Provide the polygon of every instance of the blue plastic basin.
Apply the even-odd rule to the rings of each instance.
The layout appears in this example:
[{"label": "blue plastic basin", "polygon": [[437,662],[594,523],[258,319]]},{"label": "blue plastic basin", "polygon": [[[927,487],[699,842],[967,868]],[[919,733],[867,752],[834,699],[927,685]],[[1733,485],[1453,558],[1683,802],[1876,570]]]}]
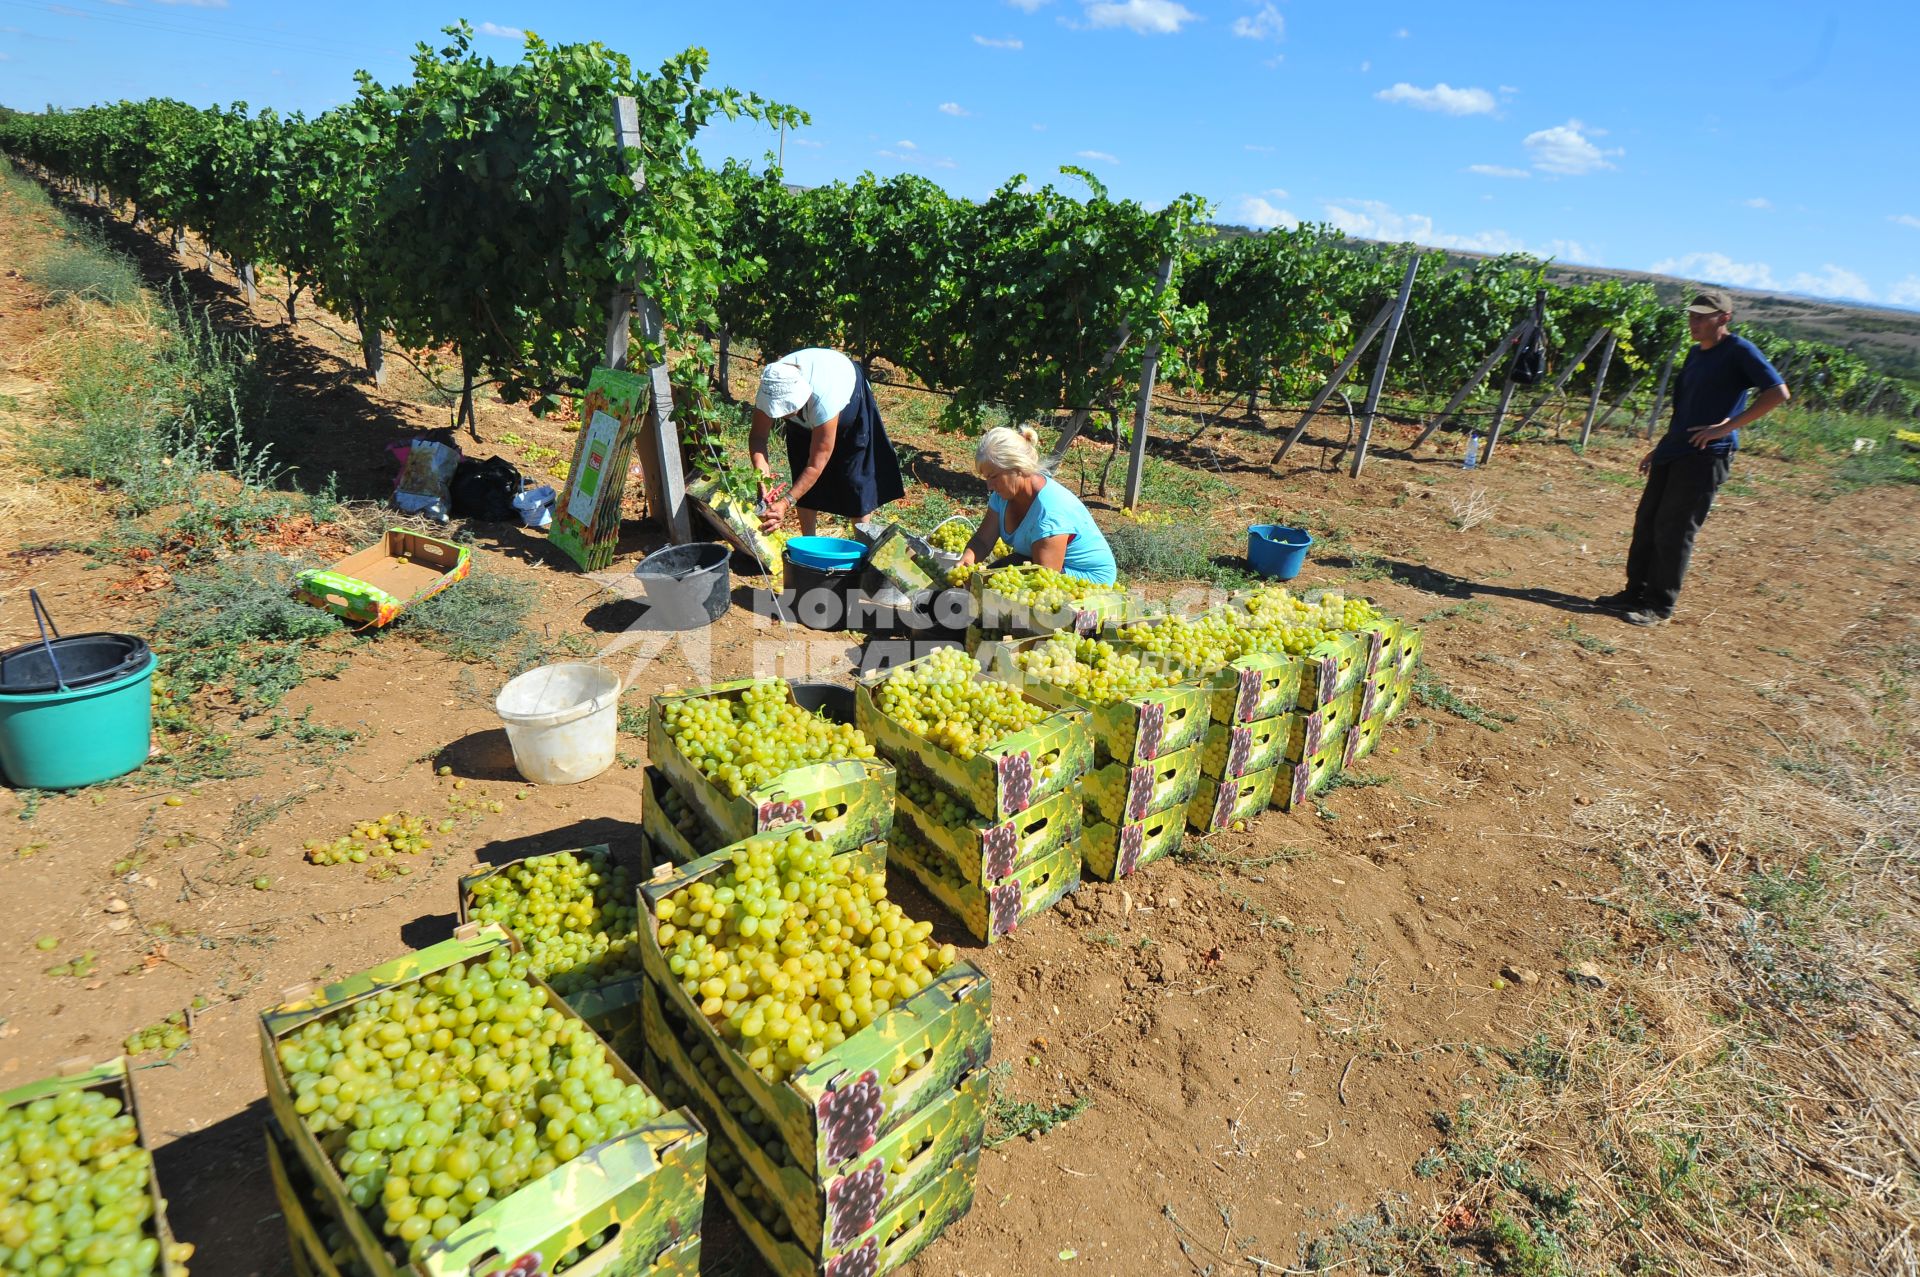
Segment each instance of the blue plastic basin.
[{"label": "blue plastic basin", "polygon": [[827,536],[794,536],[785,543],[785,551],[795,562],[805,566],[828,571],[851,569],[859,564],[866,554],[866,548],[859,541]]},{"label": "blue plastic basin", "polygon": [[1303,529],[1270,524],[1249,526],[1247,558],[1253,570],[1262,575],[1281,580],[1289,580],[1298,575],[1314,538]]}]

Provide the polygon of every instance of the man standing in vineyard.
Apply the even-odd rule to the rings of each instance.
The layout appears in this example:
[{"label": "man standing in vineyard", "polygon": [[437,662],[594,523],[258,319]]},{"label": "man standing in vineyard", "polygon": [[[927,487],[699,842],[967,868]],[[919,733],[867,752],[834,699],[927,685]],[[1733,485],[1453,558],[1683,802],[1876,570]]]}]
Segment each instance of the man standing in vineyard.
[{"label": "man standing in vineyard", "polygon": [[[1740,428],[1756,423],[1791,397],[1781,376],[1749,340],[1731,333],[1732,295],[1720,290],[1701,290],[1691,300],[1686,313],[1693,344],[1679,373],[1669,431],[1638,465],[1647,482],[1637,510],[1626,566],[1627,588],[1595,602],[1622,612],[1626,621],[1637,626],[1657,626],[1670,620],[1700,527],[1706,519],[1719,486],[1727,479]],[[1749,405],[1749,391],[1759,392]]]}]

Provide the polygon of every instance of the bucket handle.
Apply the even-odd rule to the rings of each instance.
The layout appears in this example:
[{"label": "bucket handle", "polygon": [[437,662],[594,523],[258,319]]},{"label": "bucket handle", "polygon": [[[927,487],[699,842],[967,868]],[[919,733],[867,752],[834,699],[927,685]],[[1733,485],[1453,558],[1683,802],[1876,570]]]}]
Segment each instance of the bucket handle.
[{"label": "bucket handle", "polygon": [[29,596],[42,644],[46,651],[58,685],[62,693],[70,690],[60,669],[58,659],[48,633],[51,629],[53,640],[60,637],[58,629],[36,590],[30,589]]}]

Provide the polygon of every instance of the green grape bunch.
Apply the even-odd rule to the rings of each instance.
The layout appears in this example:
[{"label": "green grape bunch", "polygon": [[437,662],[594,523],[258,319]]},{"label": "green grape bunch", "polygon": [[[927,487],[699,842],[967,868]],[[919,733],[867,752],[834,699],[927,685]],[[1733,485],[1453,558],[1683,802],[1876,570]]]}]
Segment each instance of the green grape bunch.
[{"label": "green grape bunch", "polygon": [[639,970],[637,891],[627,872],[602,849],[529,857],[474,884],[472,918],[484,923],[495,923],[510,931],[525,947],[532,973],[546,980],[563,997]]},{"label": "green grape bunch", "polygon": [[1002,568],[991,572],[985,578],[986,587],[1006,599],[1043,612],[1056,612],[1070,609],[1090,593],[1107,589],[1036,563]]},{"label": "green grape bunch", "polygon": [[859,730],[793,704],[789,685],[785,679],[770,679],[752,686],[739,697],[702,696],[670,700],[663,709],[665,728],[678,749],[701,774],[736,798],[793,768],[820,762],[873,759],[875,750]]},{"label": "green grape bunch", "polygon": [[98,1090],[72,1089],[0,1110],[0,1272],[95,1277],[146,1277],[187,1261],[194,1247],[178,1242],[167,1255],[149,1226],[153,1211],[151,1156],[139,1144],[136,1123],[116,1096]]},{"label": "green grape bunch", "polygon": [[726,872],[696,881],[655,904],[656,936],[672,976],[725,1040],[768,1082],[780,1082],[871,1024],[893,1006],[912,997],[958,958],[952,946],[931,944],[932,924],[911,920],[886,896],[885,878],[832,857],[822,844],[795,830],[749,839],[733,847]]},{"label": "green grape bunch", "polygon": [[978,823],[979,817],[963,802],[932,782],[903,771],[898,776],[898,790],[916,805],[939,827],[959,830]]},{"label": "green grape bunch", "polygon": [[1015,686],[985,678],[974,659],[958,648],[944,648],[891,674],[879,687],[876,707],[898,726],[961,758],[971,758],[1005,738],[1034,725],[1047,716],[1049,710],[1026,699]]},{"label": "green grape bunch", "polygon": [[1123,652],[1097,638],[1057,633],[1017,654],[1016,665],[1030,676],[1064,689],[1084,701],[1099,704],[1113,703],[1174,685],[1180,675],[1158,668],[1135,653]]},{"label": "green grape bunch", "polygon": [[406,985],[379,990],[296,1030],[277,1044],[277,1056],[289,1080],[294,1108],[342,1175],[351,1200],[415,1262],[460,1224],[602,1141],[630,1132],[664,1112],[660,1102],[642,1086],[624,1082],[601,1042],[583,1022],[547,1000],[544,990],[528,982],[529,958],[502,947],[482,961],[459,963]]},{"label": "green grape bunch", "polygon": [[[401,854],[412,855],[432,848],[425,820],[402,811],[382,815],[376,819],[358,822],[349,833],[333,840],[309,840],[304,845],[306,859],[313,864],[331,865],[364,862],[369,858],[388,858]],[[442,823],[441,832],[450,832],[451,821]]]},{"label": "green grape bunch", "polygon": [[[933,548],[949,553],[963,553],[972,539],[973,529],[965,522],[951,520],[941,524],[926,538]],[[997,539],[987,559],[996,560],[1013,553],[1012,548],[1002,539]]]}]

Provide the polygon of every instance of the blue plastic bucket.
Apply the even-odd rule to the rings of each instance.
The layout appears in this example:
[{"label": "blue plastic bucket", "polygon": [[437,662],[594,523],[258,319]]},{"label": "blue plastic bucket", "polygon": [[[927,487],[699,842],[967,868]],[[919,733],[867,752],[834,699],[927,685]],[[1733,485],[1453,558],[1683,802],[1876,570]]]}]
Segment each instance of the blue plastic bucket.
[{"label": "blue plastic bucket", "polygon": [[114,779],[144,764],[149,754],[152,723],[151,677],[158,660],[149,652],[137,668],[112,680],[78,688],[26,693],[0,693],[0,768],[12,786],[64,790]]},{"label": "blue plastic bucket", "polygon": [[867,553],[866,547],[859,541],[827,536],[794,536],[785,543],[785,551],[794,563],[824,571],[848,570],[858,565]]},{"label": "blue plastic bucket", "polygon": [[1314,539],[1306,530],[1286,526],[1269,524],[1249,526],[1247,558],[1253,570],[1261,575],[1281,580],[1292,580],[1300,571]]}]

